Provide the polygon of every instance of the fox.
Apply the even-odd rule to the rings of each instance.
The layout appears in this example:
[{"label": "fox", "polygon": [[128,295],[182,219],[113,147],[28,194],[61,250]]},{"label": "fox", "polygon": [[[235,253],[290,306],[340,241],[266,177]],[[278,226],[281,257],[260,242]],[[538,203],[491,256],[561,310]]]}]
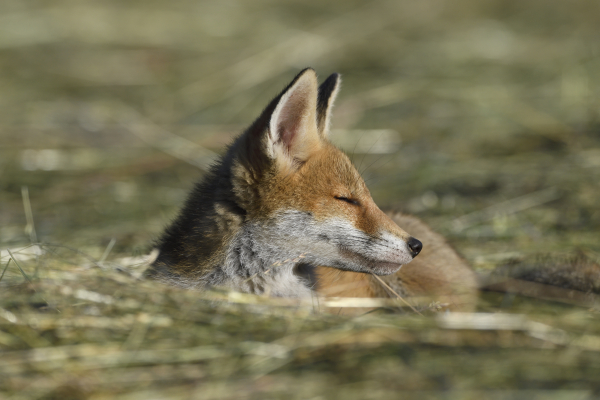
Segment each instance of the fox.
[{"label": "fox", "polygon": [[471,268],[444,239],[416,217],[396,212],[383,212],[375,203],[364,181],[348,156],[329,141],[332,109],[342,81],[338,73],[332,74],[319,85],[316,73],[312,68],[305,68],[267,106],[253,123],[233,141],[225,153],[193,188],[179,214],[165,230],[157,243],[158,255],[147,272],[147,277],[183,288],[198,290],[220,287],[251,294],[298,298],[322,296],[381,298],[424,296],[433,300],[440,298],[451,307],[461,309],[472,307],[477,297],[477,277]]}]

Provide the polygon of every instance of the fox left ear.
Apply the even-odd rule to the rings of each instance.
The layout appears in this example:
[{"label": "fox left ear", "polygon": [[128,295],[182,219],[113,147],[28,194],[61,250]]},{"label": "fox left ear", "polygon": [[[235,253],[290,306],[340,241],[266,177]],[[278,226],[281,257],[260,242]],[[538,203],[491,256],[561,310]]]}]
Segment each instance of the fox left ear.
[{"label": "fox left ear", "polygon": [[317,121],[318,131],[322,137],[326,137],[329,133],[330,127],[330,121],[331,111],[333,107],[333,104],[337,96],[341,82],[341,76],[337,73],[333,73],[320,85],[318,91],[317,114]]},{"label": "fox left ear", "polygon": [[268,156],[276,161],[280,170],[287,170],[292,169],[305,161],[316,151],[321,147],[321,141],[317,127],[317,102],[318,86],[315,71],[311,69],[305,69],[296,77],[284,92],[280,95],[276,105],[270,117],[266,148]]}]

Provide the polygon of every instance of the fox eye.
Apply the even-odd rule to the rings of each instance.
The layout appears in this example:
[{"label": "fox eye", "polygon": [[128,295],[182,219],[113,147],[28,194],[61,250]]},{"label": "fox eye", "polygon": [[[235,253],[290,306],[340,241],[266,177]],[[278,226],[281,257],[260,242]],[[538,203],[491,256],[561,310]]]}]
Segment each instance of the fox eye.
[{"label": "fox eye", "polygon": [[356,200],[347,197],[341,196],[334,196],[335,199],[346,202],[353,205],[360,205],[360,203]]}]

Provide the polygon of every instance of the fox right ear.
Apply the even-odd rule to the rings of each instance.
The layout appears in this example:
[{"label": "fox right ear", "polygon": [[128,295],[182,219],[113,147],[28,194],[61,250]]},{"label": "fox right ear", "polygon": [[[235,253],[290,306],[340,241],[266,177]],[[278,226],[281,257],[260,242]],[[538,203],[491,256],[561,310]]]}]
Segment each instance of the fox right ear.
[{"label": "fox right ear", "polygon": [[341,82],[341,76],[337,73],[333,73],[320,85],[318,91],[317,114],[317,122],[318,130],[321,136],[325,137],[329,134],[331,110],[332,110],[334,102],[337,96]]}]

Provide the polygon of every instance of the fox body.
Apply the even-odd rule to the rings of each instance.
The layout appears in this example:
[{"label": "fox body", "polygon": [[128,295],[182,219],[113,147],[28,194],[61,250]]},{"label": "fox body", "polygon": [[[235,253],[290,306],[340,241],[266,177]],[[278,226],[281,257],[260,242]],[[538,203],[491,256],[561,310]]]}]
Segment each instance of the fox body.
[{"label": "fox body", "polygon": [[[339,296],[360,297],[388,297],[392,295],[371,275],[381,275],[393,290],[405,294],[454,294],[458,288],[475,294],[476,286],[474,273],[439,236],[415,218],[398,214],[387,215],[376,206],[363,180],[347,156],[328,141],[330,112],[340,84],[339,75],[333,74],[319,86],[313,69],[305,69],[266,108],[255,122],[236,139],[222,158],[193,190],[178,217],[164,233],[158,244],[159,255],[149,272],[150,277],[181,287],[199,289],[215,286],[223,286],[244,292],[286,297],[305,297],[317,292]],[[419,257],[423,244],[400,227],[425,240],[425,249]]]}]

